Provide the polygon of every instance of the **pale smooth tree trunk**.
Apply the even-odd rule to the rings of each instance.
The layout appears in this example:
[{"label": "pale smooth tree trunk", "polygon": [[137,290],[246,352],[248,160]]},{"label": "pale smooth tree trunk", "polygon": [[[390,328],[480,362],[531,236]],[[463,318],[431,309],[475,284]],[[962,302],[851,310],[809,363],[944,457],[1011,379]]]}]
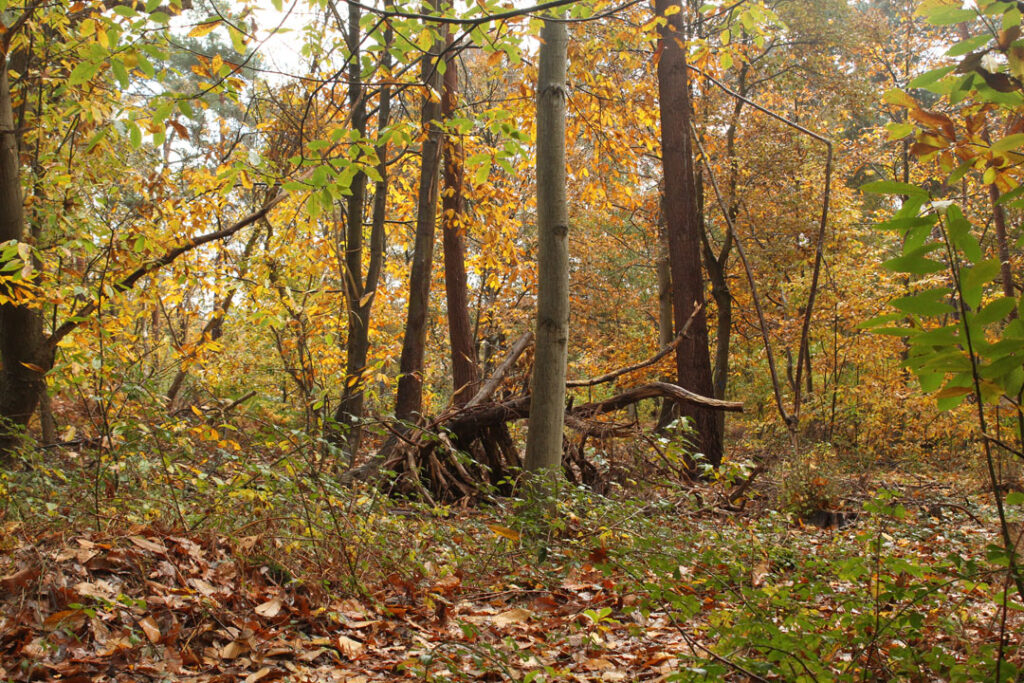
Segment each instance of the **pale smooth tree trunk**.
[{"label": "pale smooth tree trunk", "polygon": [[[693,313],[696,304],[701,306],[687,335],[676,349],[677,382],[688,390],[707,396],[714,396],[704,299],[704,284],[701,268],[701,234],[694,177],[694,163],[690,133],[691,112],[682,14],[678,0],[655,0],[657,16],[665,16],[671,8],[677,9],[661,28],[661,54],[658,64],[658,79],[664,177],[664,204],[669,245],[675,327],[680,330]],[[697,432],[697,446],[711,464],[717,467],[722,459],[722,444],[714,411],[687,405],[681,407],[682,414],[692,418]]]},{"label": "pale smooth tree trunk", "polygon": [[535,356],[525,462],[527,472],[547,472],[556,479],[561,464],[565,405],[569,312],[568,212],[566,190],[565,120],[567,92],[566,80],[568,35],[565,23],[546,19],[541,32],[537,94],[537,171],[538,281]]}]

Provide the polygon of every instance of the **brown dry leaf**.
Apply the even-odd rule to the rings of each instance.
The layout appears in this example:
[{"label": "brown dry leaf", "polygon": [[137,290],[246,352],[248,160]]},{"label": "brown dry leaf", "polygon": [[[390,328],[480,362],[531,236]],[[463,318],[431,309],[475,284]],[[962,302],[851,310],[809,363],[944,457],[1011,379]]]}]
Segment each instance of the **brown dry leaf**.
[{"label": "brown dry leaf", "polygon": [[606,671],[615,669],[615,665],[604,657],[588,658],[582,665],[583,668],[590,671]]},{"label": "brown dry leaf", "polygon": [[141,628],[150,642],[151,643],[155,644],[160,641],[162,635],[158,624],[152,616],[148,616],[138,621],[138,623]]},{"label": "brown dry leaf", "polygon": [[40,575],[38,567],[30,566],[0,579],[0,585],[6,593],[13,593],[24,588],[31,581]]},{"label": "brown dry leaf", "polygon": [[461,579],[458,575],[452,574],[439,579],[431,587],[434,592],[446,595],[450,594],[456,590],[461,584]]},{"label": "brown dry leaf", "polygon": [[74,590],[79,596],[97,599],[111,600],[117,595],[118,591],[107,581],[101,579],[94,582],[80,582],[74,586]]},{"label": "brown dry leaf", "polygon": [[216,587],[204,580],[196,577],[188,579],[188,583],[199,592],[206,597],[212,597],[217,591]]},{"label": "brown dry leaf", "polygon": [[248,644],[244,641],[236,640],[231,642],[220,650],[219,655],[222,659],[234,659],[248,652],[249,648]]},{"label": "brown dry leaf", "polygon": [[516,624],[524,624],[533,616],[533,612],[529,610],[521,608],[514,608],[495,615],[490,619],[493,625],[501,627]]},{"label": "brown dry leaf", "polygon": [[770,571],[770,563],[766,559],[759,562],[752,570],[752,585],[756,588],[762,586],[766,577]]},{"label": "brown dry leaf", "polygon": [[259,670],[249,675],[244,679],[243,683],[255,683],[260,680],[264,678],[271,673],[272,669],[271,667],[264,667]]},{"label": "brown dry leaf", "polygon": [[157,554],[164,555],[167,551],[166,547],[161,544],[140,536],[132,536],[128,538],[133,544],[140,548]]},{"label": "brown dry leaf", "polygon": [[361,629],[382,623],[380,620],[359,620],[357,621],[346,621],[342,626],[349,629]]},{"label": "brown dry leaf", "polygon": [[339,635],[336,641],[337,647],[341,654],[350,659],[354,659],[363,653],[365,649],[364,644],[360,642],[343,635]]},{"label": "brown dry leaf", "polygon": [[43,630],[52,631],[59,629],[66,629],[75,631],[85,624],[86,616],[81,610],[64,610],[52,614],[46,618],[42,625]]},{"label": "brown dry leaf", "polygon": [[257,614],[266,618],[272,618],[277,616],[280,612],[283,605],[280,597],[275,597],[257,606],[254,610]]}]

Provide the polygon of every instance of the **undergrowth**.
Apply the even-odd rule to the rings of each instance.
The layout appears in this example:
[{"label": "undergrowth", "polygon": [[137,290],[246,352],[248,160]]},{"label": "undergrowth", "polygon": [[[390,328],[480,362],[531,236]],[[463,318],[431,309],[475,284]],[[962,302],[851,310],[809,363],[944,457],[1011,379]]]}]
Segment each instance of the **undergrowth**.
[{"label": "undergrowth", "polygon": [[[394,500],[374,489],[339,486],[320,445],[295,433],[234,434],[205,424],[191,431],[192,447],[181,448],[182,435],[156,431],[126,436],[111,449],[39,451],[0,475],[4,553],[33,538],[61,544],[80,534],[174,533],[221,540],[240,561],[287,588],[300,586],[322,604],[353,597],[380,610],[449,614],[459,630],[400,663],[403,675],[447,681],[481,671],[516,680],[574,680],[579,651],[591,662],[657,646],[669,654],[670,680],[720,680],[728,677],[797,680],[992,680],[998,652],[998,608],[1007,577],[993,543],[993,512],[984,496],[965,497],[934,479],[887,477],[883,485],[861,479],[859,499],[840,477],[835,453],[822,446],[801,462],[787,461],[767,474],[750,501],[737,508],[725,495],[735,482],[727,478],[698,485],[638,483],[613,486],[606,496],[563,483],[545,504],[525,512],[521,501],[502,499],[468,508]],[[542,626],[535,601],[523,627],[543,631],[526,639],[481,632],[479,624],[459,618],[461,604],[507,594],[513,602],[544,595],[570,611],[565,619]],[[1010,610],[1001,680],[1015,680],[1022,663],[1021,610]],[[808,511],[821,507],[853,509],[855,523],[843,529],[820,529],[803,523]],[[740,460],[727,469],[738,481],[751,470]],[[459,586],[455,594],[440,594],[437,585]]]}]

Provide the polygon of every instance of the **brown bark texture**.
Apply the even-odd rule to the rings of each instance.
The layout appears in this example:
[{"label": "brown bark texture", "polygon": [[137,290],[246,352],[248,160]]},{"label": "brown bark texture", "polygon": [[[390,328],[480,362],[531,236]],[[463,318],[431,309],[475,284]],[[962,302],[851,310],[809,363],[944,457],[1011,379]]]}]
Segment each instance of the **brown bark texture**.
[{"label": "brown bark texture", "polygon": [[422,123],[421,168],[418,193],[415,239],[410,273],[408,310],[400,362],[399,377],[396,395],[395,416],[400,421],[415,420],[422,410],[422,378],[436,221],[442,135],[438,122],[441,112],[437,94],[441,89],[441,79],[438,64],[444,41],[437,40],[423,60],[424,93],[421,116]]},{"label": "brown bark texture", "polygon": [[[45,389],[44,373],[52,367],[53,355],[44,343],[42,319],[38,309],[26,304],[22,299],[27,293],[19,283],[0,280],[0,295],[12,300],[0,305],[0,459],[7,457],[18,444],[20,434],[29,421]],[[21,188],[19,153],[5,56],[0,56],[0,171],[0,244],[26,241],[24,212]]]},{"label": "brown bark texture", "polygon": [[[463,148],[457,133],[448,133],[444,146],[444,190],[442,194],[442,229],[447,311],[453,375],[453,403],[461,406],[473,396],[478,379],[478,366],[469,311],[467,276],[465,266],[463,181],[464,177]],[[456,109],[459,89],[458,70],[454,55],[450,51],[443,80],[442,119],[446,121],[453,117]],[[451,49],[451,37],[448,42]]]},{"label": "brown bark texture", "polygon": [[[701,241],[702,227],[699,222],[694,179],[694,161],[689,133],[691,117],[682,12],[670,15],[661,29],[661,53],[658,65],[658,77],[664,180],[664,201],[673,290],[673,310],[677,328],[682,326],[696,306],[702,306],[688,337],[676,348],[677,384],[707,397],[714,394],[709,351],[701,266]],[[693,419],[698,434],[697,445],[712,465],[719,466],[722,456],[722,445],[714,412],[697,406],[683,405],[681,413]],[[657,16],[664,16],[671,7],[679,8],[678,0],[655,0]]]}]

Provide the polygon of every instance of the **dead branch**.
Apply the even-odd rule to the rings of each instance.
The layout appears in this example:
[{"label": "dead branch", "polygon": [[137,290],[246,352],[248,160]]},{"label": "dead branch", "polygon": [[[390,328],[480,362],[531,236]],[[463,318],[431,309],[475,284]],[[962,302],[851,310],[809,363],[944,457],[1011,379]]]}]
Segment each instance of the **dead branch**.
[{"label": "dead branch", "polygon": [[694,320],[702,307],[699,303],[695,303],[693,312],[679,333],[673,341],[666,345],[653,356],[646,360],[630,366],[606,373],[597,377],[583,380],[573,380],[565,382],[568,388],[574,388],[589,387],[613,381],[619,377],[653,365],[672,352],[686,336]]},{"label": "dead branch", "polygon": [[506,374],[533,339],[533,334],[532,330],[524,333],[517,339],[502,362],[483,384],[478,392],[465,404],[464,408],[469,408],[482,403],[490,398],[499,385]]}]

